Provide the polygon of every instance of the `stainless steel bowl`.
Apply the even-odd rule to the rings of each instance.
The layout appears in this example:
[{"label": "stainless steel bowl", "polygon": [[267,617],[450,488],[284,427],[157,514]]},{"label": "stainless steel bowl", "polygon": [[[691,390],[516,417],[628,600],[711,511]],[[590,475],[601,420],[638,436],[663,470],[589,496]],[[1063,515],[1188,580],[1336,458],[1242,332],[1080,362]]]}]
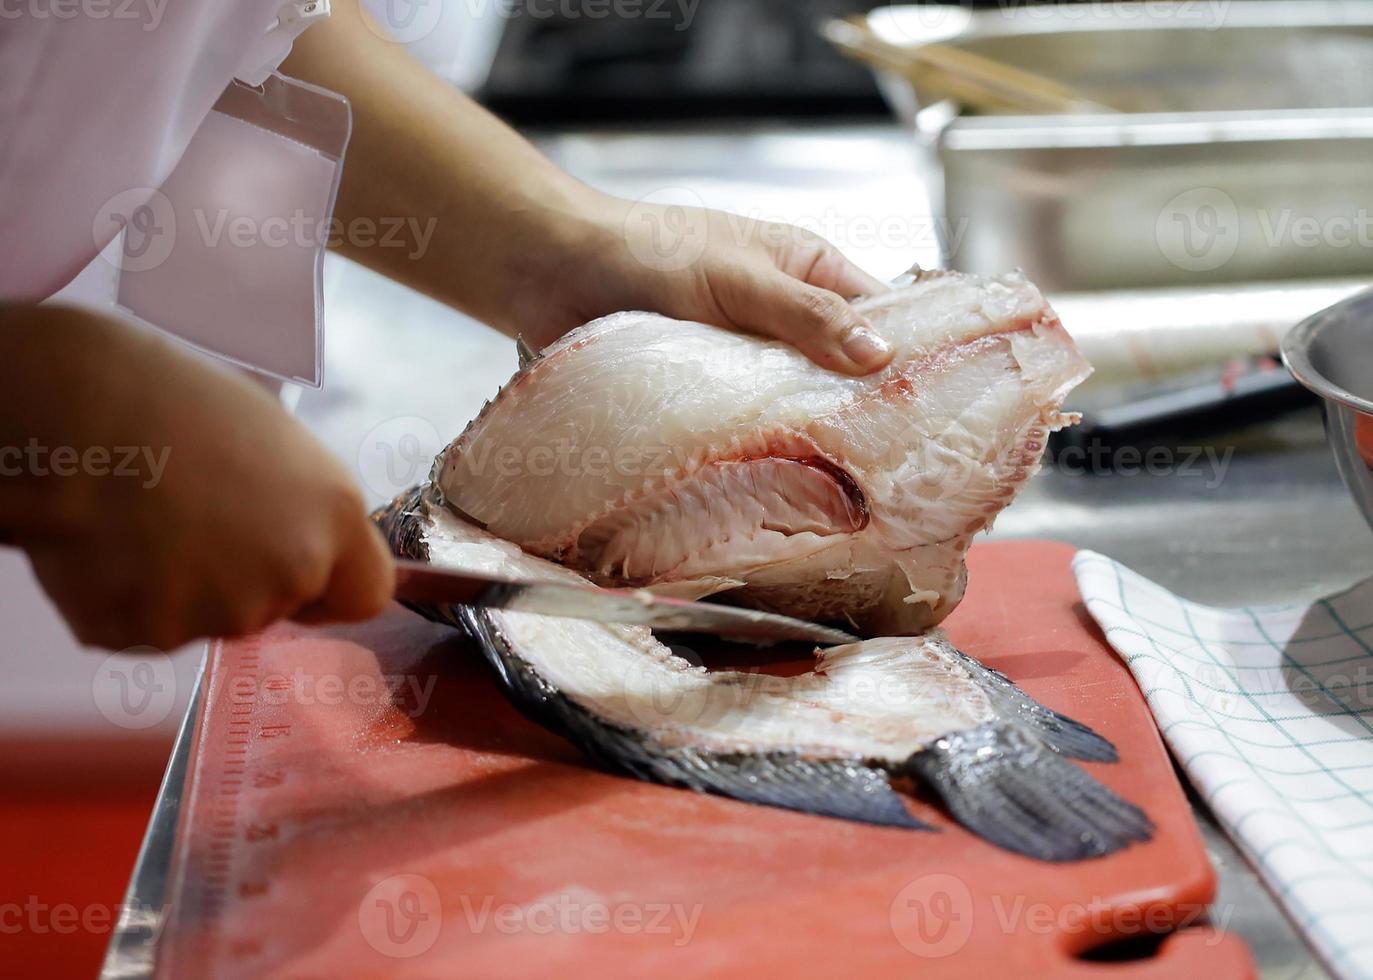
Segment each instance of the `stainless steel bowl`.
[{"label": "stainless steel bowl", "polygon": [[1302,321],[1285,336],[1282,345],[1283,360],[1295,378],[1325,401],[1327,435],[1341,475],[1368,523],[1373,526],[1373,289],[1352,296]]}]

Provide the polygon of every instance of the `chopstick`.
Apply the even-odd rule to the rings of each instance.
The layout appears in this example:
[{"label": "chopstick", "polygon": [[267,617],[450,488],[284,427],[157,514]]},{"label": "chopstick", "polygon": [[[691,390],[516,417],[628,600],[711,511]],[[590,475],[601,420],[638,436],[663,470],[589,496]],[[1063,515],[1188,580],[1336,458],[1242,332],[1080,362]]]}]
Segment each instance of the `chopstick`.
[{"label": "chopstick", "polygon": [[921,91],[957,101],[968,107],[987,112],[1011,112],[1041,114],[1074,113],[1109,113],[1117,110],[1083,96],[1068,85],[972,52],[938,43],[905,47],[886,40],[875,33],[861,14],[845,18],[830,19],[821,25],[821,34],[845,54],[876,69],[897,73]]}]

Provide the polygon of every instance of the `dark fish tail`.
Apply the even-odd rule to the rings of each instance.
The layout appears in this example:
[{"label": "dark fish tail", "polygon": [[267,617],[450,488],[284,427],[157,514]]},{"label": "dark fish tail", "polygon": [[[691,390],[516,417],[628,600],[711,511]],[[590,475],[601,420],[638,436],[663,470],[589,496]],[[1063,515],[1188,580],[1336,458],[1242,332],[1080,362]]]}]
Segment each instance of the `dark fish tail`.
[{"label": "dark fish tail", "polygon": [[1061,755],[1086,761],[1117,762],[1119,757],[1115,745],[1086,725],[1047,707],[1029,696],[1001,672],[987,667],[969,655],[950,647],[993,700],[999,715],[1019,722],[1029,727],[1039,739]]},{"label": "dark fish tail", "polygon": [[965,827],[997,845],[1040,860],[1063,861],[1103,856],[1122,849],[1131,842],[1149,840],[1153,824],[1141,810],[1115,794],[1078,766],[1065,760],[1032,733],[1011,722],[994,722],[941,738],[913,756],[906,764],[908,771],[939,796],[953,816]]}]

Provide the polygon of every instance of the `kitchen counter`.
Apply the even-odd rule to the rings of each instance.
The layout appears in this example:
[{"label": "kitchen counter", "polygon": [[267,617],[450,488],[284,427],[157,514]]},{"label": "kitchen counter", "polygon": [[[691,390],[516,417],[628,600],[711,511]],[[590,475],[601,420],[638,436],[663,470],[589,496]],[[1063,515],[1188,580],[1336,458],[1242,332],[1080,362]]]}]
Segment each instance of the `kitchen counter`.
[{"label": "kitchen counter", "polygon": [[[1373,537],[1345,494],[1323,441],[1319,412],[1312,409],[1211,442],[1234,451],[1226,467],[1189,472],[1085,475],[1045,470],[999,520],[993,536],[1055,538],[1103,552],[1190,598],[1217,603],[1276,601],[1315,596],[1373,573]],[[706,133],[567,134],[541,140],[542,147],[569,170],[596,186],[627,196],[707,204],[757,217],[791,221],[824,233],[873,274],[889,278],[915,264],[937,262],[939,229],[932,220],[918,155],[909,137],[895,126],[827,127],[722,129]],[[355,470],[374,503],[425,477],[432,454],[457,433],[515,368],[514,346],[485,327],[331,255],[327,270],[326,388],[300,394],[298,415]],[[1212,920],[1247,939],[1264,978],[1316,978],[1326,976],[1254,874],[1199,804],[1196,811],[1221,881]],[[179,740],[131,887],[130,901],[158,909],[190,740]],[[155,917],[131,924],[114,940],[104,976],[146,975]]]}]

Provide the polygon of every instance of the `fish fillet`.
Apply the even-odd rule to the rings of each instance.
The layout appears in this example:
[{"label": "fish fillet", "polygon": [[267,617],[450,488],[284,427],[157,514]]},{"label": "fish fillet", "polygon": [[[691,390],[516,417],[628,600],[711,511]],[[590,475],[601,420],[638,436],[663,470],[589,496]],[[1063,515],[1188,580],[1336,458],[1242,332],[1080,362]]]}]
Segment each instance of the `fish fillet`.
[{"label": "fish fillet", "polygon": [[[1044,860],[1062,861],[1105,855],[1151,835],[1149,819],[1066,758],[1114,762],[1115,748],[1088,728],[1037,703],[1005,678],[952,647],[937,628],[919,637],[880,638],[824,650],[812,671],[791,678],[746,671],[709,671],[676,655],[646,628],[468,607],[420,607],[428,617],[456,625],[475,636],[513,702],[534,720],[567,738],[607,766],[645,779],[806,812],[910,829],[934,829],[912,817],[889,779],[912,778],[938,796],[959,823],[1000,846]],[[584,581],[577,573],[527,553],[461,519],[442,504],[431,486],[400,496],[378,519],[398,553],[450,567],[533,580]]]},{"label": "fish fillet", "polygon": [[521,370],[441,457],[432,478],[449,506],[490,532],[605,585],[634,585],[694,599],[713,594],[808,619],[846,621],[867,635],[915,634],[942,620],[962,598],[966,549],[1039,466],[1048,433],[1068,421],[1059,411],[1064,395],[1091,370],[1037,289],[1018,273],[990,279],[940,271],[857,306],[896,352],[889,368],[857,379],[821,369],[788,345],[647,313],[621,313],[590,322],[544,350]]}]

